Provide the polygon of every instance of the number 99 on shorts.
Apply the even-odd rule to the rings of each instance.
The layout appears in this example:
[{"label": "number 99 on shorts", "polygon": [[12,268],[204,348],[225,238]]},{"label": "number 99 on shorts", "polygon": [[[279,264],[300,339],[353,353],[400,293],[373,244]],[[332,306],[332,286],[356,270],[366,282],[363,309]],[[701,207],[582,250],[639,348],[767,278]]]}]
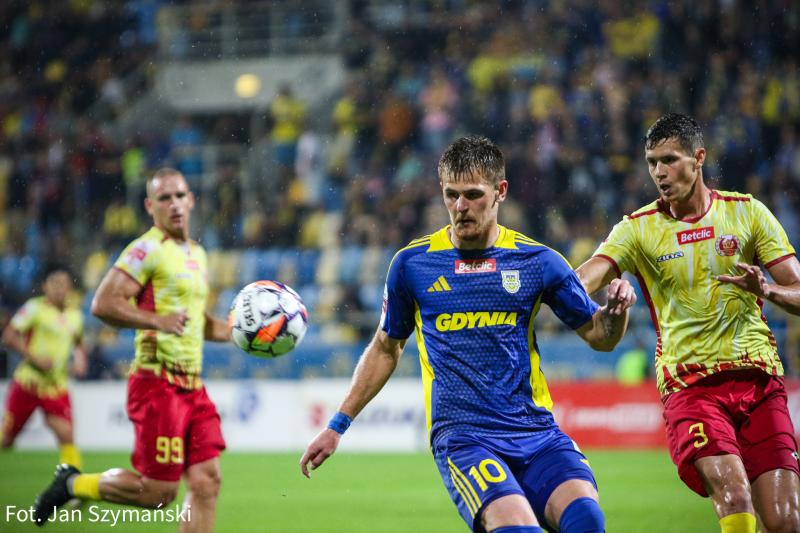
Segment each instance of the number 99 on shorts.
[{"label": "number 99 on shorts", "polygon": [[156,441],[156,454],[155,459],[158,464],[184,464],[184,443],[182,437],[157,436]]}]

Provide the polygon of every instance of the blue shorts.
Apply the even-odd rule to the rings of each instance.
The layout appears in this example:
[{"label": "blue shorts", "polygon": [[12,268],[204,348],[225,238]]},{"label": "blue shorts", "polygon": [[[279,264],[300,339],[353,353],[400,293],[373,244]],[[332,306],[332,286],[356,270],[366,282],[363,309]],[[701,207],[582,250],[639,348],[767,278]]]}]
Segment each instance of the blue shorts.
[{"label": "blue shorts", "polygon": [[587,480],[597,489],[595,478],[586,458],[571,439],[556,427],[532,436],[516,437],[501,437],[458,435],[441,439],[433,447],[434,457],[447,490],[466,523],[476,532],[484,532],[480,520],[481,512],[492,500],[511,494],[520,494],[528,499],[540,524],[546,527],[545,506],[551,494],[563,482],[574,479]]}]

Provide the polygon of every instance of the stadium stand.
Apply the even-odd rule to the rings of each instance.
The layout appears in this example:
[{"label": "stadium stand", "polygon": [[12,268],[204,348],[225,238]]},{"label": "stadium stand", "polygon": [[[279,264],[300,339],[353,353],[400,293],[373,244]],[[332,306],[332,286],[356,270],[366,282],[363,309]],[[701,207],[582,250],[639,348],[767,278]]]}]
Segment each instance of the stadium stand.
[{"label": "stadium stand", "polygon": [[[665,111],[682,110],[703,121],[710,141],[706,174],[715,187],[753,192],[773,209],[797,247],[800,243],[800,145],[799,6],[789,3],[758,1],[758,16],[738,16],[746,2],[557,2],[510,0],[497,4],[467,1],[233,2],[3,1],[0,18],[9,24],[0,37],[0,303],[7,312],[29,296],[44,263],[65,257],[82,276],[86,312],[91,291],[124,242],[142,230],[143,176],[161,165],[175,166],[184,172],[200,195],[192,229],[209,251],[215,310],[222,315],[240,286],[257,279],[279,279],[297,288],[310,308],[313,323],[299,357],[267,363],[236,355],[231,347],[209,349],[207,372],[216,377],[346,375],[378,320],[384,275],[394,249],[444,224],[435,175],[437,157],[452,137],[472,131],[498,140],[506,155],[514,200],[500,220],[563,252],[575,266],[588,256],[616,220],[653,197],[639,142],[648,123]],[[565,342],[553,318],[543,311],[543,347],[551,377],[611,377],[618,356],[634,345],[625,344],[606,358]],[[799,374],[798,323],[766,308],[791,373]],[[114,366],[130,357],[130,335],[108,338],[96,320],[89,322],[97,342]],[[639,303],[633,322],[639,338],[651,338],[648,311]],[[202,87],[193,82],[198,62],[209,72]]]}]

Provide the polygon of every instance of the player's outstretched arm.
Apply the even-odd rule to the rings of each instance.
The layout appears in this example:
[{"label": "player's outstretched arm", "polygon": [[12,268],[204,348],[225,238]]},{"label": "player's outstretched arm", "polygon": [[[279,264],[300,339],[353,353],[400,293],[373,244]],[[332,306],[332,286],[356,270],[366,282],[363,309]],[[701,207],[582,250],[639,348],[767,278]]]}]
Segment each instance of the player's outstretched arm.
[{"label": "player's outstretched arm", "polygon": [[632,286],[627,280],[617,278],[610,281],[608,289],[607,304],[596,311],[591,320],[575,331],[594,349],[600,351],[611,351],[621,340],[627,328],[629,309],[636,301],[636,296]]},{"label": "player's outstretched arm", "polygon": [[300,461],[301,471],[306,477],[310,477],[309,471],[317,468],[335,452],[344,429],[333,422],[339,417],[349,421],[356,417],[384,386],[396,367],[406,341],[391,338],[382,330],[378,330],[357,364],[350,387],[334,419],[308,446]]},{"label": "player's outstretched arm", "polygon": [[792,314],[800,315],[800,263],[795,256],[793,256],[772,266],[767,269],[774,282],[770,284],[760,267],[744,263],[739,263],[735,266],[744,272],[738,276],[721,275],[717,277],[718,281],[732,284],[757,296],[775,304]]},{"label": "player's outstretched arm", "polygon": [[215,342],[227,342],[231,340],[231,329],[227,322],[216,318],[205,312],[204,340]]},{"label": "player's outstretched arm", "polygon": [[161,315],[141,309],[131,303],[131,299],[137,296],[142,288],[139,283],[120,270],[112,268],[105,276],[98,287],[92,302],[91,313],[112,326],[140,329],[155,329],[178,335],[182,335],[187,318],[186,311],[165,315]]}]

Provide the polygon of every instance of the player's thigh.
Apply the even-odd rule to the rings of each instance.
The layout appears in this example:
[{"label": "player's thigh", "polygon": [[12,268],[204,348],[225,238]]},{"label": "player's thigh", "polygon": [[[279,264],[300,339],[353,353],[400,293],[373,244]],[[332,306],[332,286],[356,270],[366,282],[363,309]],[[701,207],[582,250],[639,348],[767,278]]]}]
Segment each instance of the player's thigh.
[{"label": "player's thigh", "polygon": [[450,438],[436,444],[434,448],[434,456],[441,476],[450,496],[465,522],[476,531],[484,531],[480,522],[481,512],[492,502],[507,495],[518,495],[524,498],[525,494],[506,463],[490,449],[471,439]]},{"label": "player's thigh", "polygon": [[800,476],[800,468],[798,464],[797,443],[794,437],[794,429],[787,403],[787,396],[782,382],[779,378],[765,377],[763,381],[762,397],[756,399],[756,404],[747,415],[739,430],[738,437],[743,462],[750,480],[754,481],[766,472],[782,469],[792,471]]},{"label": "player's thigh", "polygon": [[73,443],[73,424],[70,396],[66,392],[55,397],[41,399],[41,406],[45,414],[45,421],[48,426],[55,434],[60,444]]},{"label": "player's thigh", "polygon": [[40,403],[38,397],[22,388],[16,381],[12,381],[6,400],[5,412],[3,417],[2,438],[2,446],[7,447],[11,446],[19,433],[27,422],[34,411]]},{"label": "player's thigh", "polygon": [[190,468],[217,458],[226,447],[221,428],[221,419],[214,404],[207,395],[205,388],[192,392],[190,402],[191,406],[190,421],[187,435],[186,450],[186,467]]},{"label": "player's thigh", "polygon": [[128,394],[128,414],[134,426],[134,449],[131,456],[132,465],[146,478],[166,482],[176,482],[180,480],[186,464],[186,445],[184,437],[189,427],[191,411],[184,400],[184,395],[164,380],[156,378],[138,378],[133,375],[129,381]]},{"label": "player's thigh", "polygon": [[548,522],[554,526],[558,524],[562,512],[573,500],[582,497],[597,499],[597,485],[595,477],[587,459],[574,441],[560,430],[556,429],[552,431],[546,440],[538,439],[538,446],[525,469],[519,475],[519,481],[537,516],[543,522]]},{"label": "player's thigh", "polygon": [[695,466],[699,458],[727,455],[741,456],[741,451],[738,443],[735,426],[726,407],[714,396],[699,388],[690,387],[670,395],[665,402],[665,408],[663,414],[671,458],[677,467],[679,476],[689,488],[702,496],[708,496],[704,482]]}]

